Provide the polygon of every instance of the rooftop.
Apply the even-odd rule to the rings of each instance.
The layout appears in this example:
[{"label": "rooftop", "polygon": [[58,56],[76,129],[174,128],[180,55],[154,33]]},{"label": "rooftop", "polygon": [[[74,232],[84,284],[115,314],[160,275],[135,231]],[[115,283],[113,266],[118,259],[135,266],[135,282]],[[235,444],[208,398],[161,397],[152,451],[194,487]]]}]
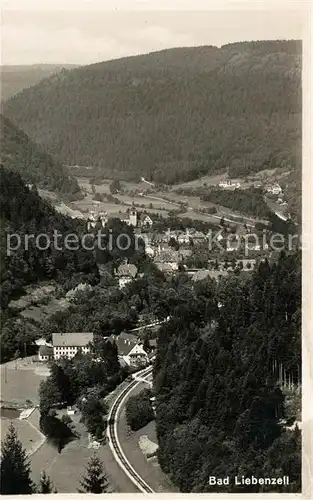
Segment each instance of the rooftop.
[{"label": "rooftop", "polygon": [[73,332],[71,333],[52,333],[52,342],[54,347],[57,346],[65,347],[80,346],[82,347],[87,345],[89,342],[93,342],[94,337],[93,332]]},{"label": "rooftop", "polygon": [[140,341],[136,335],[125,333],[122,332],[121,334],[117,335],[112,335],[107,339],[111,341],[111,342],[115,341],[116,344],[118,349],[118,353],[120,356],[124,356],[128,355],[135,345],[136,345],[141,342]]},{"label": "rooftop", "polygon": [[116,272],[116,275],[119,276],[129,276],[133,278],[135,278],[135,277],[137,273],[137,267],[133,264],[121,264],[118,268]]}]

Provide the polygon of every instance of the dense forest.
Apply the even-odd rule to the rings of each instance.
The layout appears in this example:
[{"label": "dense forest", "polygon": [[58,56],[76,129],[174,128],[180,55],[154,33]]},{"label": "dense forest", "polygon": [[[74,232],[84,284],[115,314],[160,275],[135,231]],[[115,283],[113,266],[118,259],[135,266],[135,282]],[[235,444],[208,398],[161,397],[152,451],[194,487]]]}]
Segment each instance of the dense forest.
[{"label": "dense forest", "polygon": [[209,476],[222,477],[240,475],[266,477],[289,475],[290,483],[289,487],[236,486],[231,482],[229,486],[221,486],[218,491],[238,492],[283,491],[301,491],[301,434],[297,426],[294,431],[286,429],[286,398],[281,383],[282,375],[294,388],[301,382],[301,281],[300,258],[298,254],[286,255],[282,253],[277,263],[270,266],[267,261],[260,264],[259,268],[248,276],[230,276],[222,280],[215,292],[213,284],[201,282],[196,286],[206,290],[206,300],[202,301],[197,294],[188,304],[188,308],[181,305],[172,308],[172,319],[159,331],[156,361],[154,369],[156,400],[156,419],[160,465],[182,492],[205,492],[216,491],[216,487],[209,484]]},{"label": "dense forest", "polygon": [[77,67],[77,65],[46,64],[45,64],[41,64],[37,65],[1,65],[0,69],[1,75],[1,100],[5,100],[26,88],[28,88],[36,84],[41,80],[59,72]]},{"label": "dense forest", "polygon": [[[11,298],[22,291],[25,285],[44,279],[55,279],[63,281],[77,273],[92,280],[98,276],[98,272],[93,253],[80,247],[76,252],[66,248],[59,239],[58,245],[54,245],[54,231],[58,231],[64,239],[67,234],[77,234],[77,236],[85,231],[83,222],[65,217],[54,210],[52,206],[39,196],[35,187],[29,189],[22,180],[19,174],[8,170],[1,165],[0,172],[0,198],[1,234],[1,306],[5,308]],[[51,244],[45,251],[38,248],[45,246],[45,240],[38,240],[40,245],[36,245],[36,237],[41,234],[46,234],[50,239]],[[12,250],[18,242],[14,234],[18,234],[21,242],[18,249]],[[35,235],[29,239],[26,246],[26,235]]]},{"label": "dense forest", "polygon": [[81,196],[80,190],[76,180],[69,177],[66,171],[59,162],[55,161],[50,155],[46,153],[36,144],[22,131],[16,127],[10,120],[1,115],[0,116],[1,162],[5,167],[18,172],[26,183],[35,184],[39,187],[57,192],[69,198],[73,195],[76,199]]},{"label": "dense forest", "polygon": [[141,175],[156,182],[172,183],[190,180],[204,174],[228,170],[230,176],[243,176],[267,167],[288,166],[301,169],[301,41],[268,41],[233,43],[219,48],[210,46],[174,49],[94,64],[59,73],[18,94],[4,103],[4,114],[59,160],[69,165],[87,165],[95,167],[92,174],[114,178],[138,180]]},{"label": "dense forest", "polygon": [[200,197],[201,201],[207,201],[230,208],[231,209],[247,215],[251,215],[260,218],[266,219],[269,217],[270,211],[264,200],[262,191],[261,189],[251,188],[245,190],[239,189],[231,190],[231,191],[218,188],[216,188],[209,190]]}]

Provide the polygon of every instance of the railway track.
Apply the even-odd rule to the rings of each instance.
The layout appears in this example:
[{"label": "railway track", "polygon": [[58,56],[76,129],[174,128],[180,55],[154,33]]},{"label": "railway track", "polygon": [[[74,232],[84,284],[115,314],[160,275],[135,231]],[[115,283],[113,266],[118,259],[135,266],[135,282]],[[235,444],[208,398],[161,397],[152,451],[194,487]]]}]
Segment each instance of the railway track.
[{"label": "railway track", "polygon": [[[122,404],[130,392],[142,382],[134,379],[119,395],[114,402],[109,413],[108,419],[107,434],[109,441],[109,445],[115,459],[125,473],[140,491],[144,493],[155,493],[153,489],[149,486],[135,470],[130,463],[123,452],[118,438],[117,427],[118,418]],[[149,375],[152,371],[152,367],[148,367],[136,374],[142,377]]]}]

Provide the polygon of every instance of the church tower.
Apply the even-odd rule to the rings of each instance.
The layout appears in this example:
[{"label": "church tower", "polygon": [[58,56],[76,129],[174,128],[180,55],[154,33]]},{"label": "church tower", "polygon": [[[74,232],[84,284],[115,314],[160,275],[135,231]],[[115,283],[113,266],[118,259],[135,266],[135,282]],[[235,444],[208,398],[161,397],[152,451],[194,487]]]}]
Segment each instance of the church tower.
[{"label": "church tower", "polygon": [[133,227],[137,227],[137,211],[133,200],[132,206],[129,212],[129,224],[133,226]]}]

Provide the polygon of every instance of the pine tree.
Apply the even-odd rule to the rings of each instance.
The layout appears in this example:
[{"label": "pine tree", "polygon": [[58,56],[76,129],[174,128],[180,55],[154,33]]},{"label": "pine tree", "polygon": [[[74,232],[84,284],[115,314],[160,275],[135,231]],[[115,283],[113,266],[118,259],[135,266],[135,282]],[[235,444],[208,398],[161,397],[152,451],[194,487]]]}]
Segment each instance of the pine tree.
[{"label": "pine tree", "polygon": [[149,353],[151,350],[150,343],[148,335],[145,335],[143,343],[143,348],[145,351],[145,352]]},{"label": "pine tree", "polygon": [[103,493],[107,490],[108,482],[106,476],[104,472],[103,466],[99,458],[95,454],[89,459],[86,471],[86,476],[83,476],[83,480],[79,482],[84,490],[77,490],[81,493]]},{"label": "pine tree", "polygon": [[11,424],[7,434],[1,446],[1,473],[0,494],[30,494],[34,492],[34,487],[30,475],[30,468],[27,460],[26,451],[22,448],[22,444],[18,439],[16,431],[12,423]]},{"label": "pine tree", "polygon": [[44,494],[48,494],[52,492],[52,486],[51,482],[50,477],[46,475],[45,471],[43,471],[41,475],[39,489],[39,493]]}]

